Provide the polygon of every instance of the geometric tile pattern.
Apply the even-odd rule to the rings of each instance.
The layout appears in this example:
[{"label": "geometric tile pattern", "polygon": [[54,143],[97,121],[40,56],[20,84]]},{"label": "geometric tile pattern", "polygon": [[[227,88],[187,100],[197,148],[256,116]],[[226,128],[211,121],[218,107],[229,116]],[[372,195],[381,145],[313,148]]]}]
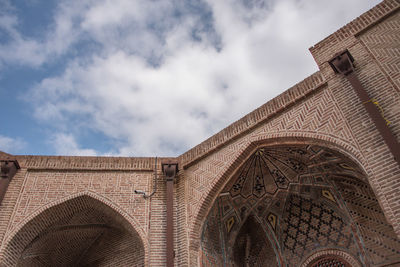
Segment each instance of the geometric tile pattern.
[{"label": "geometric tile pattern", "polygon": [[369,185],[353,178],[340,176],[336,177],[334,176],[332,179],[341,195],[344,202],[348,210],[358,229],[363,241],[362,243],[368,257],[373,266],[380,266],[389,264],[400,261],[400,239],[397,238],[392,226],[388,224],[380,207],[378,202],[374,196],[374,194]]},{"label": "geometric tile pattern", "polygon": [[[354,257],[355,261],[373,266],[393,263],[400,260],[400,243],[384,216],[372,191],[366,182],[363,173],[355,163],[343,155],[328,148],[312,145],[297,145],[291,146],[279,145],[281,146],[260,147],[247,159],[227,183],[215,202],[204,225],[201,239],[204,259],[203,266],[221,266],[234,264],[233,259],[240,265],[261,266],[287,265],[294,266],[311,255],[323,249],[338,249]],[[322,266],[335,266],[335,264],[346,264],[332,258],[321,262]],[[253,234],[256,228],[258,235]],[[238,259],[247,259],[245,262]]]},{"label": "geometric tile pattern", "polygon": [[218,211],[218,206],[214,206],[210,212],[206,222],[204,223],[203,234],[203,240],[206,242],[202,242],[201,246],[202,256],[202,266],[223,266],[223,245],[221,241],[221,222]]},{"label": "geometric tile pattern", "polygon": [[232,197],[240,196],[245,199],[252,197],[260,199],[265,196],[274,196],[279,189],[288,189],[290,183],[298,183],[300,177],[305,177],[310,174],[331,172],[338,173],[345,173],[355,175],[359,175],[355,166],[350,165],[341,157],[336,153],[328,149],[323,149],[317,146],[298,146],[296,147],[272,147],[274,148],[265,147],[257,149],[243,165],[241,169],[233,179],[234,183],[229,184],[229,192]]},{"label": "geometric tile pattern", "polygon": [[346,249],[347,250],[354,246],[354,240],[349,225],[335,210],[323,203],[318,203],[317,201],[302,197],[298,195],[292,194],[288,198],[286,204],[285,213],[283,217],[283,225],[281,230],[283,250],[288,262],[294,266],[296,262],[300,262],[303,257],[317,246],[324,247],[330,247],[332,246]]}]

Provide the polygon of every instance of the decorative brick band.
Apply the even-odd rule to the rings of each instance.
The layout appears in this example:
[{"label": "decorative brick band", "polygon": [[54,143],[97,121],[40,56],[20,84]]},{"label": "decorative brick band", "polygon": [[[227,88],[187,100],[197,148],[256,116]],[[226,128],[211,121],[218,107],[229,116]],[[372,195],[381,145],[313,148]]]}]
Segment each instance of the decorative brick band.
[{"label": "decorative brick band", "polygon": [[317,259],[331,256],[335,257],[339,259],[343,259],[345,261],[353,267],[361,267],[362,265],[353,256],[346,252],[340,250],[334,249],[327,249],[329,250],[325,250],[319,251],[313,254],[306,259],[300,266],[303,267],[308,267],[312,266],[310,264],[317,260]]},{"label": "decorative brick band", "polygon": [[248,132],[267,120],[272,118],[313,93],[318,89],[326,85],[326,81],[320,72],[317,72],[297,84],[247,115],[200,144],[180,156],[179,158],[183,167],[186,168],[215,150],[220,148],[236,138],[237,138]]},{"label": "decorative brick band", "polygon": [[[26,168],[29,170],[62,170],[66,171],[70,170],[77,171],[83,171],[87,170],[92,171],[154,171],[154,166],[155,158],[149,157],[150,158],[122,157],[87,157],[65,156],[15,156],[22,168]],[[174,158],[159,158],[166,161]]]}]

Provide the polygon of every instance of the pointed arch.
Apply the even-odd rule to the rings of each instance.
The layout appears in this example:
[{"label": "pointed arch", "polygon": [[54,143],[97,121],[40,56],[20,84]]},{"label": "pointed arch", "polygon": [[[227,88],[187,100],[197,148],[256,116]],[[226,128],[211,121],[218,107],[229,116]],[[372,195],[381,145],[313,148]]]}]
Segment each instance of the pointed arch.
[{"label": "pointed arch", "polygon": [[[373,214],[363,213],[372,221],[376,217],[374,213],[382,213],[382,224],[387,228],[388,236],[394,235],[392,227],[388,224],[378,204],[370,185],[363,159],[359,160],[358,152],[332,142],[306,138],[280,138],[276,139],[262,140],[251,143],[240,153],[223,174],[214,180],[214,187],[210,187],[201,204],[192,226],[190,245],[194,257],[197,243],[202,244],[203,239],[196,236],[196,227],[202,227],[202,220],[209,221],[208,210],[214,208],[216,201],[222,201],[226,204],[219,205],[222,220],[220,224],[224,227],[225,235],[240,230],[239,227],[246,218],[247,212],[263,206],[264,210],[259,217],[266,226],[269,222],[269,209],[271,209],[271,222],[279,226],[302,227],[301,225],[290,221],[300,219],[298,215],[290,217],[282,217],[283,211],[271,204],[269,200],[259,206],[257,199],[267,200],[265,193],[269,193],[269,198],[281,198],[284,202],[288,199],[284,195],[288,192],[293,192],[297,195],[306,197],[299,199],[308,203],[308,199],[316,199],[321,198],[321,202],[309,202],[313,212],[323,211],[320,215],[333,221],[338,227],[330,229],[326,227],[328,231],[335,231],[341,227],[347,227],[348,236],[352,236],[351,232],[357,236],[354,240],[350,238],[348,250],[354,255],[360,252],[367,262],[391,263],[395,254],[391,249],[398,246],[400,240],[391,239],[391,248],[378,255],[381,259],[372,259],[377,256],[371,256],[374,250],[382,247],[382,243],[373,239],[369,241],[371,235],[366,235],[366,231],[373,231],[370,226],[358,218],[357,211],[361,205],[365,210],[372,208],[361,203],[365,199],[374,199]],[[282,187],[277,184],[279,180],[271,170],[283,171],[291,168],[294,175],[290,180],[290,186]],[[355,200],[344,194],[349,182],[346,176],[360,182],[355,188],[366,187],[360,192],[353,189],[359,195],[359,199]],[[296,260],[303,259],[303,254],[314,249],[308,246],[313,244],[314,237],[306,238],[307,244],[301,246],[307,249]],[[268,176],[263,176],[260,165],[254,158],[263,157],[267,162],[264,167]],[[303,227],[317,229],[314,221],[322,220],[316,215],[314,220],[304,219],[307,223]],[[276,185],[280,189],[267,190],[265,180],[274,179]],[[338,240],[328,240],[324,246],[328,247],[342,241],[338,235]],[[306,173],[301,171],[301,162],[306,164]],[[253,178],[247,178],[249,167]],[[304,216],[310,215],[310,210],[304,210]],[[373,237],[384,236],[380,233],[374,233]],[[281,241],[277,246],[284,247]],[[298,199],[289,199],[294,203]],[[361,202],[353,203],[352,200]],[[282,235],[278,230],[277,235]],[[281,253],[287,253],[282,249]],[[285,243],[286,248],[290,246]],[[293,205],[293,210],[297,208]]]},{"label": "pointed arch", "polygon": [[[145,265],[148,252],[148,245],[145,233],[136,220],[110,200],[103,196],[91,191],[85,191],[65,197],[40,208],[27,217],[5,241],[0,255],[4,255],[2,261],[6,266],[17,266],[19,261],[29,260],[42,261],[48,261],[58,265],[70,265],[72,261],[68,257],[68,250],[72,259],[77,257],[81,264],[91,262],[110,261],[111,255],[103,254],[103,259],[98,258],[93,251],[97,249],[113,251],[113,247],[118,247],[125,256],[127,262],[136,266]],[[50,248],[52,255],[43,253],[43,249],[49,247],[46,243],[53,244]],[[54,262],[55,255],[59,255],[60,260]],[[81,246],[76,244],[84,242]],[[130,243],[131,249],[126,245]],[[59,239],[64,239],[62,243]]]},{"label": "pointed arch", "polygon": [[269,139],[262,135],[255,141],[246,143],[236,158],[231,162],[226,170],[217,177],[213,187],[208,190],[202,200],[191,224],[189,234],[190,239],[189,244],[191,251],[198,251],[200,244],[201,229],[212,206],[221,191],[246,160],[255,152],[258,147],[263,146],[288,145],[308,144],[313,145],[317,145],[329,148],[335,150],[344,155],[357,164],[358,167],[365,173],[367,173],[365,159],[355,147],[339,139],[326,135],[307,133],[298,133],[290,132],[286,133],[279,133],[271,134]]}]

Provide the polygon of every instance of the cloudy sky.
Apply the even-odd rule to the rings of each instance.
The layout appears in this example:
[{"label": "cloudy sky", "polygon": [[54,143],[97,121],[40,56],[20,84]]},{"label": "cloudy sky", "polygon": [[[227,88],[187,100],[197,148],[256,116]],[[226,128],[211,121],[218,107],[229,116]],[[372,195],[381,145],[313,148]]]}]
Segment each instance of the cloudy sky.
[{"label": "cloudy sky", "polygon": [[378,3],[374,0],[132,0],[0,0],[0,112],[0,150],[15,154],[72,155],[177,156],[224,128],[317,70],[308,48]]}]

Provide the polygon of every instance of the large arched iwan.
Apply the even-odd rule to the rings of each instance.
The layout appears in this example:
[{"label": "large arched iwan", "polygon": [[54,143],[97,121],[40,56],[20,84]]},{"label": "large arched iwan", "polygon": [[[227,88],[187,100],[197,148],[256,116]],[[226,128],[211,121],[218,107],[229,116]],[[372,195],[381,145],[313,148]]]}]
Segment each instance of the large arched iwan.
[{"label": "large arched iwan", "polygon": [[[365,173],[356,162],[344,154],[330,147],[308,142],[269,145],[254,145],[239,167],[219,192],[202,227],[200,239],[199,259],[203,266],[236,265],[239,258],[246,258],[238,265],[260,263],[256,266],[289,265],[294,266],[322,249],[337,248],[351,255],[363,266],[376,266],[399,263],[400,241],[396,236],[391,225],[387,221],[369,184]],[[252,231],[257,228],[263,229],[262,242],[254,242],[256,236]]]},{"label": "large arched iwan", "polygon": [[306,133],[274,133],[267,137],[263,136],[258,138],[254,141],[249,143],[243,148],[240,150],[240,154],[230,163],[228,169],[221,174],[217,179],[217,180],[207,193],[199,205],[199,208],[194,215],[194,219],[190,226],[190,249],[193,251],[198,251],[200,243],[198,241],[200,237],[201,229],[207,216],[209,214],[212,205],[215,201],[216,197],[221,191],[226,184],[237,171],[240,167],[257,148],[263,146],[272,146],[284,144],[290,145],[309,144],[320,145],[337,150],[346,155],[358,164],[360,167],[365,165],[366,161],[355,147],[338,139],[332,138],[328,136],[318,134],[316,139],[312,133],[309,137]]},{"label": "large arched iwan", "polygon": [[75,195],[59,201],[40,212],[36,212],[35,216],[22,225],[6,242],[2,252],[3,256],[1,266],[89,266],[93,265],[100,266],[144,266],[146,262],[146,245],[143,241],[143,233],[129,221],[126,214],[122,215],[120,210],[112,204],[107,205],[97,194],[87,192]]}]

